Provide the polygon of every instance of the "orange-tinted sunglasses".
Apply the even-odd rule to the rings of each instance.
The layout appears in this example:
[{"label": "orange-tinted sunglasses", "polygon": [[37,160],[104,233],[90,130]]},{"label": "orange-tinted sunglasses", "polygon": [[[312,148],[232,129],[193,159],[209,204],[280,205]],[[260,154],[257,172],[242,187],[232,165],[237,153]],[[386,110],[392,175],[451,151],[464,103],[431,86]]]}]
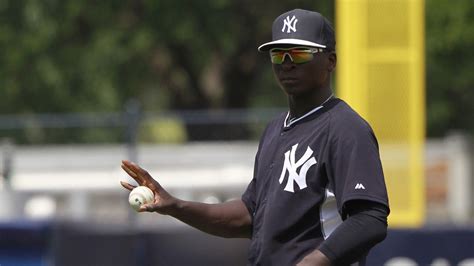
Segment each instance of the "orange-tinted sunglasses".
[{"label": "orange-tinted sunglasses", "polygon": [[276,64],[281,64],[285,61],[285,57],[287,54],[293,63],[297,64],[301,64],[309,62],[315,58],[313,54],[325,51],[321,48],[298,47],[295,47],[286,49],[282,48],[274,48],[270,50],[271,63]]}]

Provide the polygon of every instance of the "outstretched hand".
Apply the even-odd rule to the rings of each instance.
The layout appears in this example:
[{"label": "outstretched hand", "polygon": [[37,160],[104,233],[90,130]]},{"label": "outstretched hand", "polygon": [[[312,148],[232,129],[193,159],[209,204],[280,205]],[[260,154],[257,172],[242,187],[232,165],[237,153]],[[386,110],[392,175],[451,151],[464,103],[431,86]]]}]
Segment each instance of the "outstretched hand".
[{"label": "outstretched hand", "polygon": [[[145,212],[143,211],[153,212],[157,212],[162,214],[166,214],[177,204],[177,200],[168,193],[147,171],[136,164],[127,160],[123,160],[122,163],[121,168],[141,186],[145,186],[149,188],[153,191],[154,195],[154,202],[149,204],[145,204],[140,207],[139,212]],[[130,191],[137,187],[126,182],[120,181],[121,185],[126,189]]]}]

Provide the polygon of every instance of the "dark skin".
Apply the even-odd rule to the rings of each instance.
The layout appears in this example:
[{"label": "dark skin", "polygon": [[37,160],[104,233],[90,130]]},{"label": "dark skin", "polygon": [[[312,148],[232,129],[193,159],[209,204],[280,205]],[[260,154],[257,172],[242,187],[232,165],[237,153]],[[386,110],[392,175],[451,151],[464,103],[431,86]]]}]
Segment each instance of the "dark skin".
[{"label": "dark skin", "polygon": [[[250,238],[252,230],[252,219],[244,203],[240,199],[218,204],[208,204],[181,200],[172,196],[144,169],[134,163],[124,160],[121,166],[124,171],[129,175],[141,186],[146,186],[152,190],[155,196],[154,202],[140,207],[140,212],[155,212],[174,217],[189,225],[207,233],[224,237],[235,237]],[[310,111],[325,101],[332,93],[330,86],[330,76],[336,65],[337,60],[335,52],[315,53],[312,61],[302,64],[294,64],[287,55],[282,65],[273,65],[274,74],[280,86],[287,95],[291,117],[299,117]],[[316,249],[301,260],[297,265],[316,265],[323,266],[330,265],[328,258],[322,253]],[[124,188],[131,191],[136,187],[125,182],[120,182]]]},{"label": "dark skin", "polygon": [[[189,225],[207,233],[223,237],[234,238],[251,238],[251,217],[244,203],[240,199],[218,204],[208,204],[181,200],[171,195],[144,169],[132,162],[124,160],[121,166],[124,171],[130,176],[141,186],[146,186],[152,190],[154,194],[154,202],[150,204],[142,205],[138,212],[156,212],[165,215],[169,215],[176,218]],[[121,180],[121,185],[128,190],[132,190],[136,187]]]},{"label": "dark skin", "polygon": [[308,63],[298,64],[294,64],[287,55],[281,65],[273,64],[273,70],[275,77],[283,91],[287,94],[290,113],[290,117],[299,117],[310,111],[325,101],[332,93],[330,85],[331,73],[335,70],[337,59],[335,52],[314,53],[314,59]]}]

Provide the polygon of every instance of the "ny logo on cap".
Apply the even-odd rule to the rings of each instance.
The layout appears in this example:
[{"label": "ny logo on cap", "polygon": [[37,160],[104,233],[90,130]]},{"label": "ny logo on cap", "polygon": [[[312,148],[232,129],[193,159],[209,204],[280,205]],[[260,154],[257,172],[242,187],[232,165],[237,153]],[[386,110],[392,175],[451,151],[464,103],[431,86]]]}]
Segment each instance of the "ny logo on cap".
[{"label": "ny logo on cap", "polygon": [[296,32],[296,24],[298,21],[294,15],[293,16],[290,20],[290,18],[288,15],[284,21],[284,26],[283,24],[282,32],[285,32],[285,29],[287,29],[287,33],[290,33],[291,31]]}]

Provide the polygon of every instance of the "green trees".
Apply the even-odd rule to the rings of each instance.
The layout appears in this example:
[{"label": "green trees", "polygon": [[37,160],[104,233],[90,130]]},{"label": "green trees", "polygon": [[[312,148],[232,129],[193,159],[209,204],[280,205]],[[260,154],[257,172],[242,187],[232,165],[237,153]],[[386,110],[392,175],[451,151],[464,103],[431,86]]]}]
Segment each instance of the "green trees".
[{"label": "green trees", "polygon": [[130,27],[126,15],[126,8],[108,1],[36,1],[3,1],[0,9],[2,20],[2,28],[0,32],[0,45],[2,49],[1,73],[5,73],[0,79],[0,84],[3,95],[0,106],[1,113],[64,112],[97,111],[108,111],[122,108],[122,101],[136,93],[132,91],[135,86],[142,87],[145,82],[149,82],[148,73],[140,70],[146,70],[145,61],[153,41],[145,37],[142,29],[135,30]]},{"label": "green trees", "polygon": [[456,1],[434,0],[426,0],[426,59],[427,81],[427,112],[428,134],[432,136],[439,136],[445,134],[450,130],[462,130],[474,135],[474,46],[474,3],[468,0]]},{"label": "green trees", "polygon": [[[102,1],[49,0],[43,1],[25,0],[21,1],[3,0],[0,5],[0,114],[12,114],[121,111],[129,98],[138,98],[147,112],[174,109],[211,109],[286,106],[286,98],[274,91],[279,89],[274,82],[267,56],[257,52],[256,47],[271,38],[270,26],[276,14],[295,7],[319,10],[333,20],[334,8],[333,1],[249,1],[216,0],[198,1],[158,1],[144,0]],[[473,4],[468,0],[450,2],[442,0],[426,0],[428,134],[441,136],[453,127],[474,132],[472,101],[474,97],[472,87],[474,83],[473,66]]]},{"label": "green trees", "polygon": [[[155,110],[165,108],[209,108],[246,107],[253,96],[258,94],[269,75],[267,58],[257,53],[256,46],[270,37],[269,25],[275,16],[290,3],[266,4],[261,1],[242,1],[220,0],[198,1],[84,1],[65,0],[31,1],[3,0],[0,5],[1,26],[0,31],[0,45],[2,49],[0,86],[3,92],[0,107],[1,113],[99,111],[120,110],[128,97],[136,97],[142,100],[148,110]],[[310,8],[319,8],[311,1],[298,1]],[[324,5],[327,11],[328,0]]]}]

